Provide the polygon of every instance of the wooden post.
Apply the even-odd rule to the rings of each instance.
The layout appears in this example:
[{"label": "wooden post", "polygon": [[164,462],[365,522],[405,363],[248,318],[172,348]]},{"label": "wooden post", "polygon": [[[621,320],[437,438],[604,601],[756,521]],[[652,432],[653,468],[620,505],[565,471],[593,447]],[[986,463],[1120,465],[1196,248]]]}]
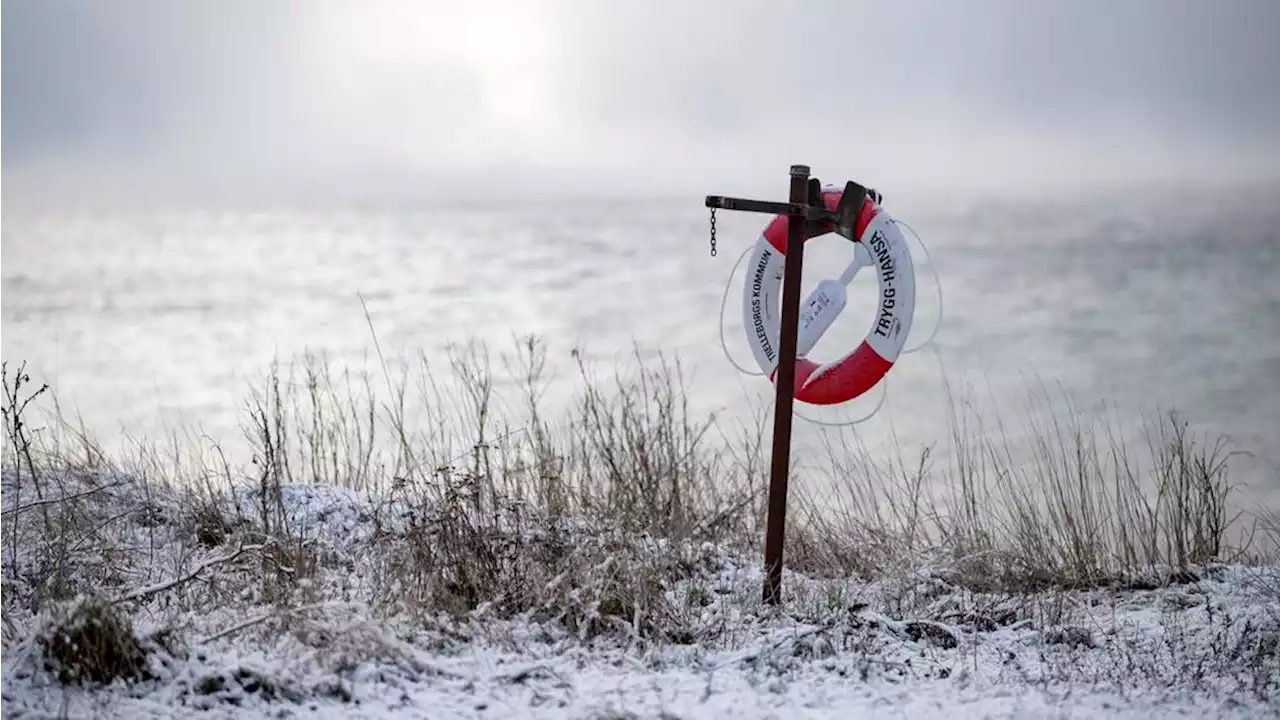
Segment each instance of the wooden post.
[{"label": "wooden post", "polygon": [[783,562],[795,382],[795,369],[804,242],[807,238],[808,220],[803,211],[808,198],[810,167],[803,165],[793,165],[790,170],[790,201],[792,208],[788,215],[788,224],[780,324],[779,357],[775,380],[775,409],[765,545],[765,580],[763,588],[763,602],[776,605],[781,602],[781,581]]}]

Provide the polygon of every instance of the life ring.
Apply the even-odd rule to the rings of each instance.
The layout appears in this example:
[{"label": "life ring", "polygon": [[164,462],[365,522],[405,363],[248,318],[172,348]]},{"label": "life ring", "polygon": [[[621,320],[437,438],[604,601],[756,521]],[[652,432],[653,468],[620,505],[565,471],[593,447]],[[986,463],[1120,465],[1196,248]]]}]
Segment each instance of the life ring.
[{"label": "life ring", "polygon": [[[853,235],[859,241],[858,258],[849,268],[856,273],[857,265],[875,265],[878,274],[879,306],[871,328],[860,345],[836,361],[820,365],[797,352],[794,399],[816,405],[833,405],[853,399],[870,390],[886,375],[902,351],[910,331],[915,305],[914,269],[905,237],[892,217],[868,196],[857,214]],[[779,348],[780,304],[788,230],[788,216],[779,214],[768,224],[754,246],[743,293],[744,325],[749,345],[761,370],[775,383]],[[835,211],[843,191],[830,186],[823,189],[823,200],[829,210]],[[801,305],[802,316],[815,310],[813,295]],[[808,237],[818,237],[834,230],[829,223]]]}]

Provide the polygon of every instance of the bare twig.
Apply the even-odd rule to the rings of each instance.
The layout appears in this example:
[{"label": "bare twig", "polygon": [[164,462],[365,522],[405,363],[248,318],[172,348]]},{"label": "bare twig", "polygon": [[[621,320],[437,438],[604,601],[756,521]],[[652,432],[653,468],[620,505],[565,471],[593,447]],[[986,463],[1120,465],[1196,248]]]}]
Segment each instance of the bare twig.
[{"label": "bare twig", "polygon": [[144,588],[136,590],[109,602],[109,606],[128,602],[142,600],[185,584],[195,579],[207,569],[234,561],[247,552],[261,551],[264,545],[240,546],[236,551],[225,555],[209,559],[201,563],[188,573],[179,577]]},{"label": "bare twig", "polygon": [[196,643],[198,645],[203,645],[231,635],[264,622],[271,619],[280,617],[288,613],[276,611],[271,611],[259,615],[199,639]]},{"label": "bare twig", "polygon": [[4,510],[0,513],[0,517],[16,515],[38,507],[81,499],[95,494],[131,482],[127,479],[119,479],[114,482],[87,490],[55,498],[48,498],[27,503],[17,507]]},{"label": "bare twig", "polygon": [[295,608],[279,609],[266,612],[197,640],[196,645],[204,645],[226,637],[241,631],[260,624],[269,620],[293,616],[313,610],[331,606],[333,604],[327,602],[306,605]]}]

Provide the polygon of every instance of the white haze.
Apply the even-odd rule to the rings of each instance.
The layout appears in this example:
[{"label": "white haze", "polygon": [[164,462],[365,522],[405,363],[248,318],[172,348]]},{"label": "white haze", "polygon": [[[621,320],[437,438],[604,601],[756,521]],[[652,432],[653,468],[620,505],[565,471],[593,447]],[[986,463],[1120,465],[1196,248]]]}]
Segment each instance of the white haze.
[{"label": "white haze", "polygon": [[[888,188],[956,188],[1041,192],[1051,188],[1179,181],[1218,183],[1276,177],[1280,163],[1279,4],[1270,0],[1026,3],[1015,0],[855,2],[496,0],[488,2],[218,2],[28,0],[3,3],[3,138],[5,199],[50,196],[440,198],[491,186],[528,196],[636,193],[659,195],[775,188],[791,162],[808,162],[823,179],[854,177]],[[787,95],[804,97],[798,113]]]}]

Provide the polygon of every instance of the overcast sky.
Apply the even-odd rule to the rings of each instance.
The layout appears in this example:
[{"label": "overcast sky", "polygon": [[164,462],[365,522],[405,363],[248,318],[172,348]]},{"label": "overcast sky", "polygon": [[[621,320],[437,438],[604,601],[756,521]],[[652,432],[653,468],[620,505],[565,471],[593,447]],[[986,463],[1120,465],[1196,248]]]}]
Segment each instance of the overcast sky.
[{"label": "overcast sky", "polygon": [[[495,179],[542,190],[566,188],[573,170],[616,188],[672,193],[732,190],[748,177],[776,184],[791,162],[808,162],[823,179],[854,177],[878,185],[1046,185],[1183,176],[1223,179],[1280,173],[1280,2],[1273,0],[854,1],[850,0],[514,0],[324,1],[5,0],[3,4],[3,168],[6,193],[135,189],[140,192],[237,188],[243,192],[444,190],[452,173],[465,188]],[[804,96],[799,112],[786,98]]]}]

